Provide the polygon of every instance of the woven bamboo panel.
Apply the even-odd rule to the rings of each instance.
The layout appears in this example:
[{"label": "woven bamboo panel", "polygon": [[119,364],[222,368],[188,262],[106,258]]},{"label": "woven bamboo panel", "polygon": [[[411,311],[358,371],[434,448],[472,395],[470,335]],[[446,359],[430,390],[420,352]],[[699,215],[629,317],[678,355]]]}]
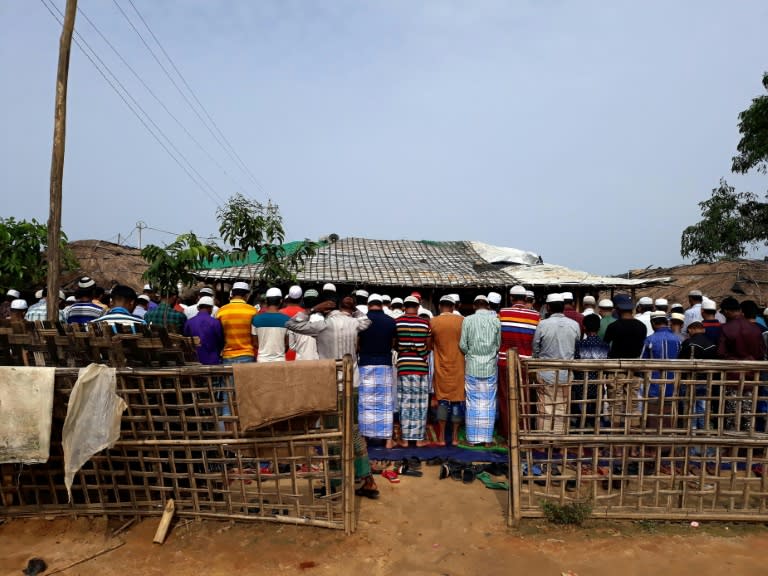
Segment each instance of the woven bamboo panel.
[{"label": "woven bamboo panel", "polygon": [[341,391],[336,411],[288,420],[244,436],[238,427],[238,412],[231,367],[183,367],[175,369],[118,370],[118,393],[128,405],[121,422],[121,438],[114,448],[95,455],[76,475],[70,504],[63,483],[62,427],[66,412],[66,403],[77,376],[77,370],[57,369],[50,459],[45,465],[3,465],[1,516],[32,516],[42,514],[107,514],[126,516],[160,515],[168,498],[174,498],[177,515],[190,517],[272,521],[353,530],[352,461],[351,434],[343,432],[346,420],[350,418],[351,373],[345,375],[343,362],[337,362],[337,380]]},{"label": "woven bamboo panel", "polygon": [[512,428],[510,458],[519,471],[517,482],[512,483],[510,519],[543,516],[542,501],[591,503],[594,516],[624,518],[678,519],[682,518],[767,521],[768,517],[768,434],[765,427],[768,421],[768,362],[674,361],[516,361],[510,363]]}]

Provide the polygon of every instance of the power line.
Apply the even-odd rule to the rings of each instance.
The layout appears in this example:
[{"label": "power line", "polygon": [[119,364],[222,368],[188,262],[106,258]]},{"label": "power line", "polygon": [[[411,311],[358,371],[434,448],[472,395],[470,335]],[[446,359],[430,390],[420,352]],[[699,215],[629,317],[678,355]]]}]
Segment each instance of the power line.
[{"label": "power line", "polygon": [[156,43],[195,101],[221,137],[228,146],[232,153],[236,158],[241,166],[254,182],[261,190],[262,194],[264,193],[263,188],[258,180],[241,158],[208,112],[206,108],[199,99],[194,91],[161,43],[159,39],[154,33],[132,0],[128,1]]},{"label": "power line", "polygon": [[235,185],[239,190],[244,192],[243,187],[224,167],[197,139],[156,94],[95,24],[79,6],[78,10],[83,17],[115,54],[147,91],[186,134],[197,146]]},{"label": "power line", "polygon": [[[236,154],[229,150],[222,140],[217,134],[209,125],[173,77],[131,19],[116,0],[112,0],[114,4],[144,45],[160,68],[176,89],[193,112],[215,140],[237,165]],[[245,170],[257,186],[261,186],[258,182],[243,164]],[[132,5],[141,19],[141,16],[136,8]],[[146,22],[142,19],[146,27]]]},{"label": "power line", "polygon": [[[221,197],[199,173],[175,146],[149,115],[141,106],[87,42],[78,31],[75,31],[74,41],[83,53],[112,88],[161,146],[185,172],[188,176],[214,203],[218,204],[217,200],[210,193],[200,182],[201,181],[217,196],[220,202],[224,202]],[[159,134],[163,136],[170,146],[189,166],[189,171],[170,150],[129,102],[125,96],[131,100],[136,108],[141,111]],[[62,23],[60,9],[50,0],[52,6],[59,13],[59,17],[51,9],[46,0],[40,0],[57,22]],[[84,47],[88,48],[104,69],[100,67]],[[125,97],[116,86],[115,82],[124,91]],[[104,70],[113,78],[115,83],[105,74]],[[198,180],[193,176],[192,172],[197,175]]]}]

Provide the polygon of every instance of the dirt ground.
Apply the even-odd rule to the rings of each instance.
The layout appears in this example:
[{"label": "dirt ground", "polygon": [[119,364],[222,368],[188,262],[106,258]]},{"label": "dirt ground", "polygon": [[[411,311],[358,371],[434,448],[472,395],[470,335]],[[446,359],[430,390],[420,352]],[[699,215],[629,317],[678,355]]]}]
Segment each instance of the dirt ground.
[{"label": "dirt ground", "polygon": [[694,529],[686,522],[667,523],[590,521],[581,528],[554,527],[541,520],[527,520],[517,529],[506,529],[504,518],[506,493],[486,489],[478,481],[468,486],[454,480],[437,480],[438,469],[426,466],[424,478],[403,478],[401,484],[390,484],[379,478],[381,499],[360,501],[360,517],[356,534],[348,538],[334,530],[278,524],[177,521],[164,545],[151,543],[159,519],[147,519],[112,537],[111,532],[122,523],[103,519],[54,519],[12,520],[0,525],[0,575],[19,575],[30,557],[41,557],[48,563],[47,575],[108,549],[105,553],[58,573],[66,575],[219,575],[268,573],[322,575],[348,574],[379,575],[476,575],[527,574],[560,576],[569,572],[578,576],[654,574],[739,575],[768,574],[768,530],[764,525],[705,523]]}]

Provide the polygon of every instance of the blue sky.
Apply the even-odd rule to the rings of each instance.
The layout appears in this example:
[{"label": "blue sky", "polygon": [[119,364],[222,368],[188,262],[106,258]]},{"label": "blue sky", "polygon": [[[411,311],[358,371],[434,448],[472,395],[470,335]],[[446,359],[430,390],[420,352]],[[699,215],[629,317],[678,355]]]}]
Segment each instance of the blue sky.
[{"label": "blue sky", "polygon": [[[334,234],[386,239],[469,239],[535,251],[547,261],[603,274],[680,262],[679,241],[682,228],[699,220],[698,205],[723,176],[738,189],[765,194],[766,176],[731,176],[730,163],[738,141],[737,116],[762,89],[767,42],[768,3],[761,1],[596,2],[584,1],[273,1],[133,0],[135,4],[251,174],[223,150],[171,84],[112,1],[80,0],[80,7],[203,147],[199,148],[142,87],[80,14],[75,27],[211,187],[201,190],[158,145],[76,46],[71,59],[62,227],[72,239],[128,237],[135,245],[137,220],[159,230],[217,235],[216,205],[236,191],[280,204],[289,239]],[[0,0],[0,135],[0,186],[5,217],[47,219],[55,79],[60,28],[39,0]],[[173,236],[145,229],[143,242],[167,243]],[[150,41],[128,0],[116,0]],[[62,12],[65,0],[52,0]]]}]

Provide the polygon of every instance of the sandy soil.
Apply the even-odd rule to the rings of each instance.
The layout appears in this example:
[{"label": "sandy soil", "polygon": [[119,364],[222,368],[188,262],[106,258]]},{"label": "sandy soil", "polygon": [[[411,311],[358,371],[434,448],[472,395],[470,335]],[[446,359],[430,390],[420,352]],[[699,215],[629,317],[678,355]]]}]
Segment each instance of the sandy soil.
[{"label": "sandy soil", "polygon": [[468,486],[452,480],[437,480],[437,468],[426,467],[424,478],[405,478],[396,486],[380,478],[381,500],[360,500],[360,516],[357,533],[348,538],[338,531],[275,524],[178,521],[163,546],[151,543],[158,519],[151,519],[135,524],[114,538],[110,534],[121,522],[102,519],[60,519],[12,520],[0,525],[0,575],[19,575],[31,556],[44,557],[51,573],[108,548],[117,548],[64,571],[64,575],[218,575],[271,573],[284,574],[442,575],[507,574],[559,575],[569,571],[578,575],[650,574],[743,575],[768,573],[765,551],[768,544],[768,529],[761,525],[703,523],[698,529],[683,523],[644,523],[593,521],[581,528],[561,528],[536,520],[526,521],[517,529],[507,529],[504,522],[505,492],[487,490],[478,481]]}]

